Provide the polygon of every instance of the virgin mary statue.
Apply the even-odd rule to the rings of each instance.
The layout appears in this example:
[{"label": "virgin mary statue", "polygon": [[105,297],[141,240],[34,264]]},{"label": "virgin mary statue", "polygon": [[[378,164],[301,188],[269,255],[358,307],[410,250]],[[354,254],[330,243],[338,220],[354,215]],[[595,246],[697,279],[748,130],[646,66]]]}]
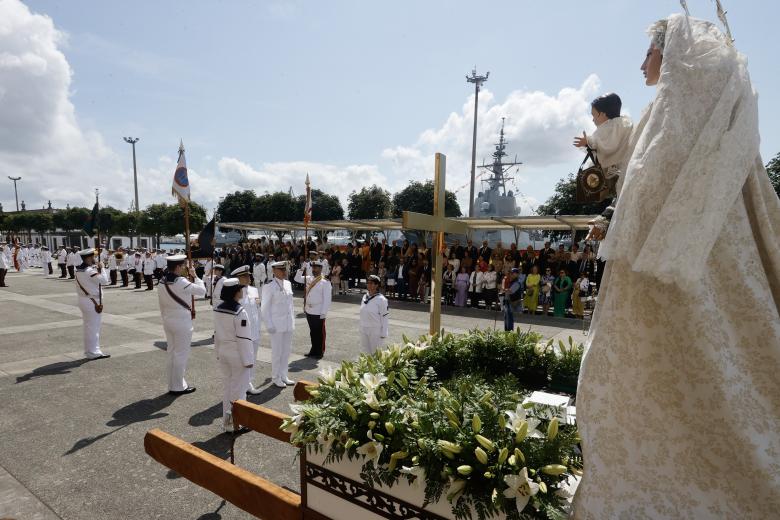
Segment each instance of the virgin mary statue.
[{"label": "virgin mary statue", "polygon": [[676,14],[651,26],[651,44],[643,68],[649,85],[657,85],[656,97],[639,122],[632,137],[633,150],[615,212],[600,253],[607,261],[604,283],[580,373],[577,404],[584,459],[584,476],[574,501],[575,519],[731,519],[776,518],[780,509],[780,206],[759,156],[757,101],[747,70],[746,60],[714,24]]}]

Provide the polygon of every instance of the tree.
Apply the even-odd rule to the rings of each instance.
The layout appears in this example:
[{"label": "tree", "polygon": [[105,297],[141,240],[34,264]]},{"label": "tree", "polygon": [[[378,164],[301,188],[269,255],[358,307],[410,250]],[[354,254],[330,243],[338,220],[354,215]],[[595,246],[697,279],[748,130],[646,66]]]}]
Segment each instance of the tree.
[{"label": "tree", "polygon": [[226,195],[217,208],[219,222],[246,222],[252,219],[253,212],[258,202],[258,198],[253,190],[246,190],[241,192],[237,191],[231,194]]},{"label": "tree", "polygon": [[37,212],[27,214],[27,223],[30,229],[35,230],[40,237],[42,244],[44,240],[44,234],[52,229],[53,225],[53,221],[52,217],[49,213]]},{"label": "tree", "polygon": [[[402,217],[404,211],[409,211],[427,214],[433,214],[433,206],[434,184],[432,180],[422,183],[418,181],[413,181],[405,188],[393,196],[392,203],[392,216],[396,218]],[[461,216],[461,211],[454,192],[445,190],[445,215],[448,217],[457,217]]]},{"label": "tree", "polygon": [[[301,220],[303,216],[302,211],[298,213],[296,200],[287,192],[281,192],[269,193],[264,194],[259,197],[252,213],[252,220],[259,222],[281,222]],[[276,234],[280,240],[284,235],[285,231],[277,231]]]},{"label": "tree", "polygon": [[767,173],[777,195],[780,197],[780,153],[778,153],[766,166]]},{"label": "tree", "polygon": [[[153,236],[158,248],[161,241],[163,230],[171,216],[170,211],[170,206],[164,202],[157,204],[152,204],[148,206],[141,212],[138,227],[139,232],[143,234]],[[183,227],[181,231],[177,231],[183,233]]]},{"label": "tree", "polygon": [[124,212],[110,206],[100,208],[98,220],[98,229],[100,233],[101,241],[104,241],[108,248],[111,248],[111,238],[116,235],[122,235],[123,227],[125,221]]},{"label": "tree", "polygon": [[[169,236],[173,236],[179,233],[184,233],[185,229],[185,211],[179,204],[167,205],[164,221],[161,228],[162,234]],[[190,211],[190,233],[192,234],[200,231],[206,223],[206,211],[204,207],[194,202],[189,201]]]},{"label": "tree", "polygon": [[562,179],[556,184],[553,195],[544,203],[537,207],[536,212],[539,215],[590,215],[601,214],[610,203],[610,199],[597,203],[583,204],[576,202],[576,179],[573,173],[566,178]]},{"label": "tree", "polygon": [[90,217],[91,213],[89,209],[81,207],[74,207],[55,212],[52,218],[52,226],[61,229],[66,232],[68,244],[71,245],[79,244],[80,240],[75,240],[74,231],[78,231],[78,237],[82,234],[80,231]]},{"label": "tree", "polygon": [[[337,196],[327,194],[318,189],[311,190],[312,204],[312,221],[344,220],[344,211]],[[301,216],[299,217],[302,221],[305,208],[306,195],[304,194],[296,198],[296,214]],[[327,232],[317,229],[316,234],[322,240]]]},{"label": "tree", "polygon": [[387,218],[391,215],[392,203],[390,192],[376,185],[369,187],[364,187],[358,192],[352,191],[348,198],[348,215],[350,220],[375,219]]}]

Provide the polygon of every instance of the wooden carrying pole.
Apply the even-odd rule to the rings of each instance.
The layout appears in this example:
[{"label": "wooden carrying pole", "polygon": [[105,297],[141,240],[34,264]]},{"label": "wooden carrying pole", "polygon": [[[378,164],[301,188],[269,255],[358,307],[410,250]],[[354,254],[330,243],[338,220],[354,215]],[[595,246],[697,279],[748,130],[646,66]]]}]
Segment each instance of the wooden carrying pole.
[{"label": "wooden carrying pole", "polygon": [[258,518],[272,520],[301,520],[301,496],[245,470],[158,429],[153,429],[145,435],[144,444],[145,452],[160,463],[192,482],[214,493]]}]

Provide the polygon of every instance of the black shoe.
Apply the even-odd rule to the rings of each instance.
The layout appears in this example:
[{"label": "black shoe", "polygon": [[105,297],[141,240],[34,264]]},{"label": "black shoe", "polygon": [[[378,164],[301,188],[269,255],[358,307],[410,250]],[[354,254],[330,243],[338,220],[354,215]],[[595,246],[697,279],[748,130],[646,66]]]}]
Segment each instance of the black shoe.
[{"label": "black shoe", "polygon": [[168,394],[176,396],[188,394],[193,392],[197,390],[196,389],[195,387],[189,387],[185,389],[180,391],[169,391]]}]

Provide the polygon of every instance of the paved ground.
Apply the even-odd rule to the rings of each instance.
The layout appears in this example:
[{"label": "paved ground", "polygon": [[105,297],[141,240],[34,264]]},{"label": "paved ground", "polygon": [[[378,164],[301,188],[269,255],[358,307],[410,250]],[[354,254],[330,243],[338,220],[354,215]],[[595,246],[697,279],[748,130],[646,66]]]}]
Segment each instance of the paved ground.
[{"label": "paved ground", "polygon": [[[110,287],[106,292],[101,344],[112,359],[87,362],[82,358],[81,323],[73,282],[40,276],[40,270],[8,275],[9,288],[0,289],[0,394],[2,401],[0,424],[0,518],[81,520],[134,518],[185,519],[244,519],[250,516],[162,467],[143,452],[143,433],[152,428],[160,428],[226,459],[229,436],[220,432],[221,384],[211,341],[212,321],[207,302],[199,302],[187,381],[199,389],[193,394],[176,398],[167,395],[165,385],[166,346],[158,310],[156,293]],[[308,330],[302,314],[296,321],[291,377],[313,380],[322,366],[357,356],[357,296],[344,296],[334,303],[328,322],[328,349],[325,359],[318,364],[302,356],[308,349]],[[293,448],[257,434],[246,434],[237,441],[237,464],[297,491],[297,465]],[[427,305],[391,302],[390,341],[427,332]],[[265,391],[249,400],[287,412],[293,392],[269,386],[270,358],[267,338],[263,336],[256,379]],[[501,314],[477,310],[462,310],[457,314],[445,314],[441,320],[448,331],[461,331],[475,327],[502,327]],[[521,322],[550,337],[583,339],[581,321],[524,317]]]}]

